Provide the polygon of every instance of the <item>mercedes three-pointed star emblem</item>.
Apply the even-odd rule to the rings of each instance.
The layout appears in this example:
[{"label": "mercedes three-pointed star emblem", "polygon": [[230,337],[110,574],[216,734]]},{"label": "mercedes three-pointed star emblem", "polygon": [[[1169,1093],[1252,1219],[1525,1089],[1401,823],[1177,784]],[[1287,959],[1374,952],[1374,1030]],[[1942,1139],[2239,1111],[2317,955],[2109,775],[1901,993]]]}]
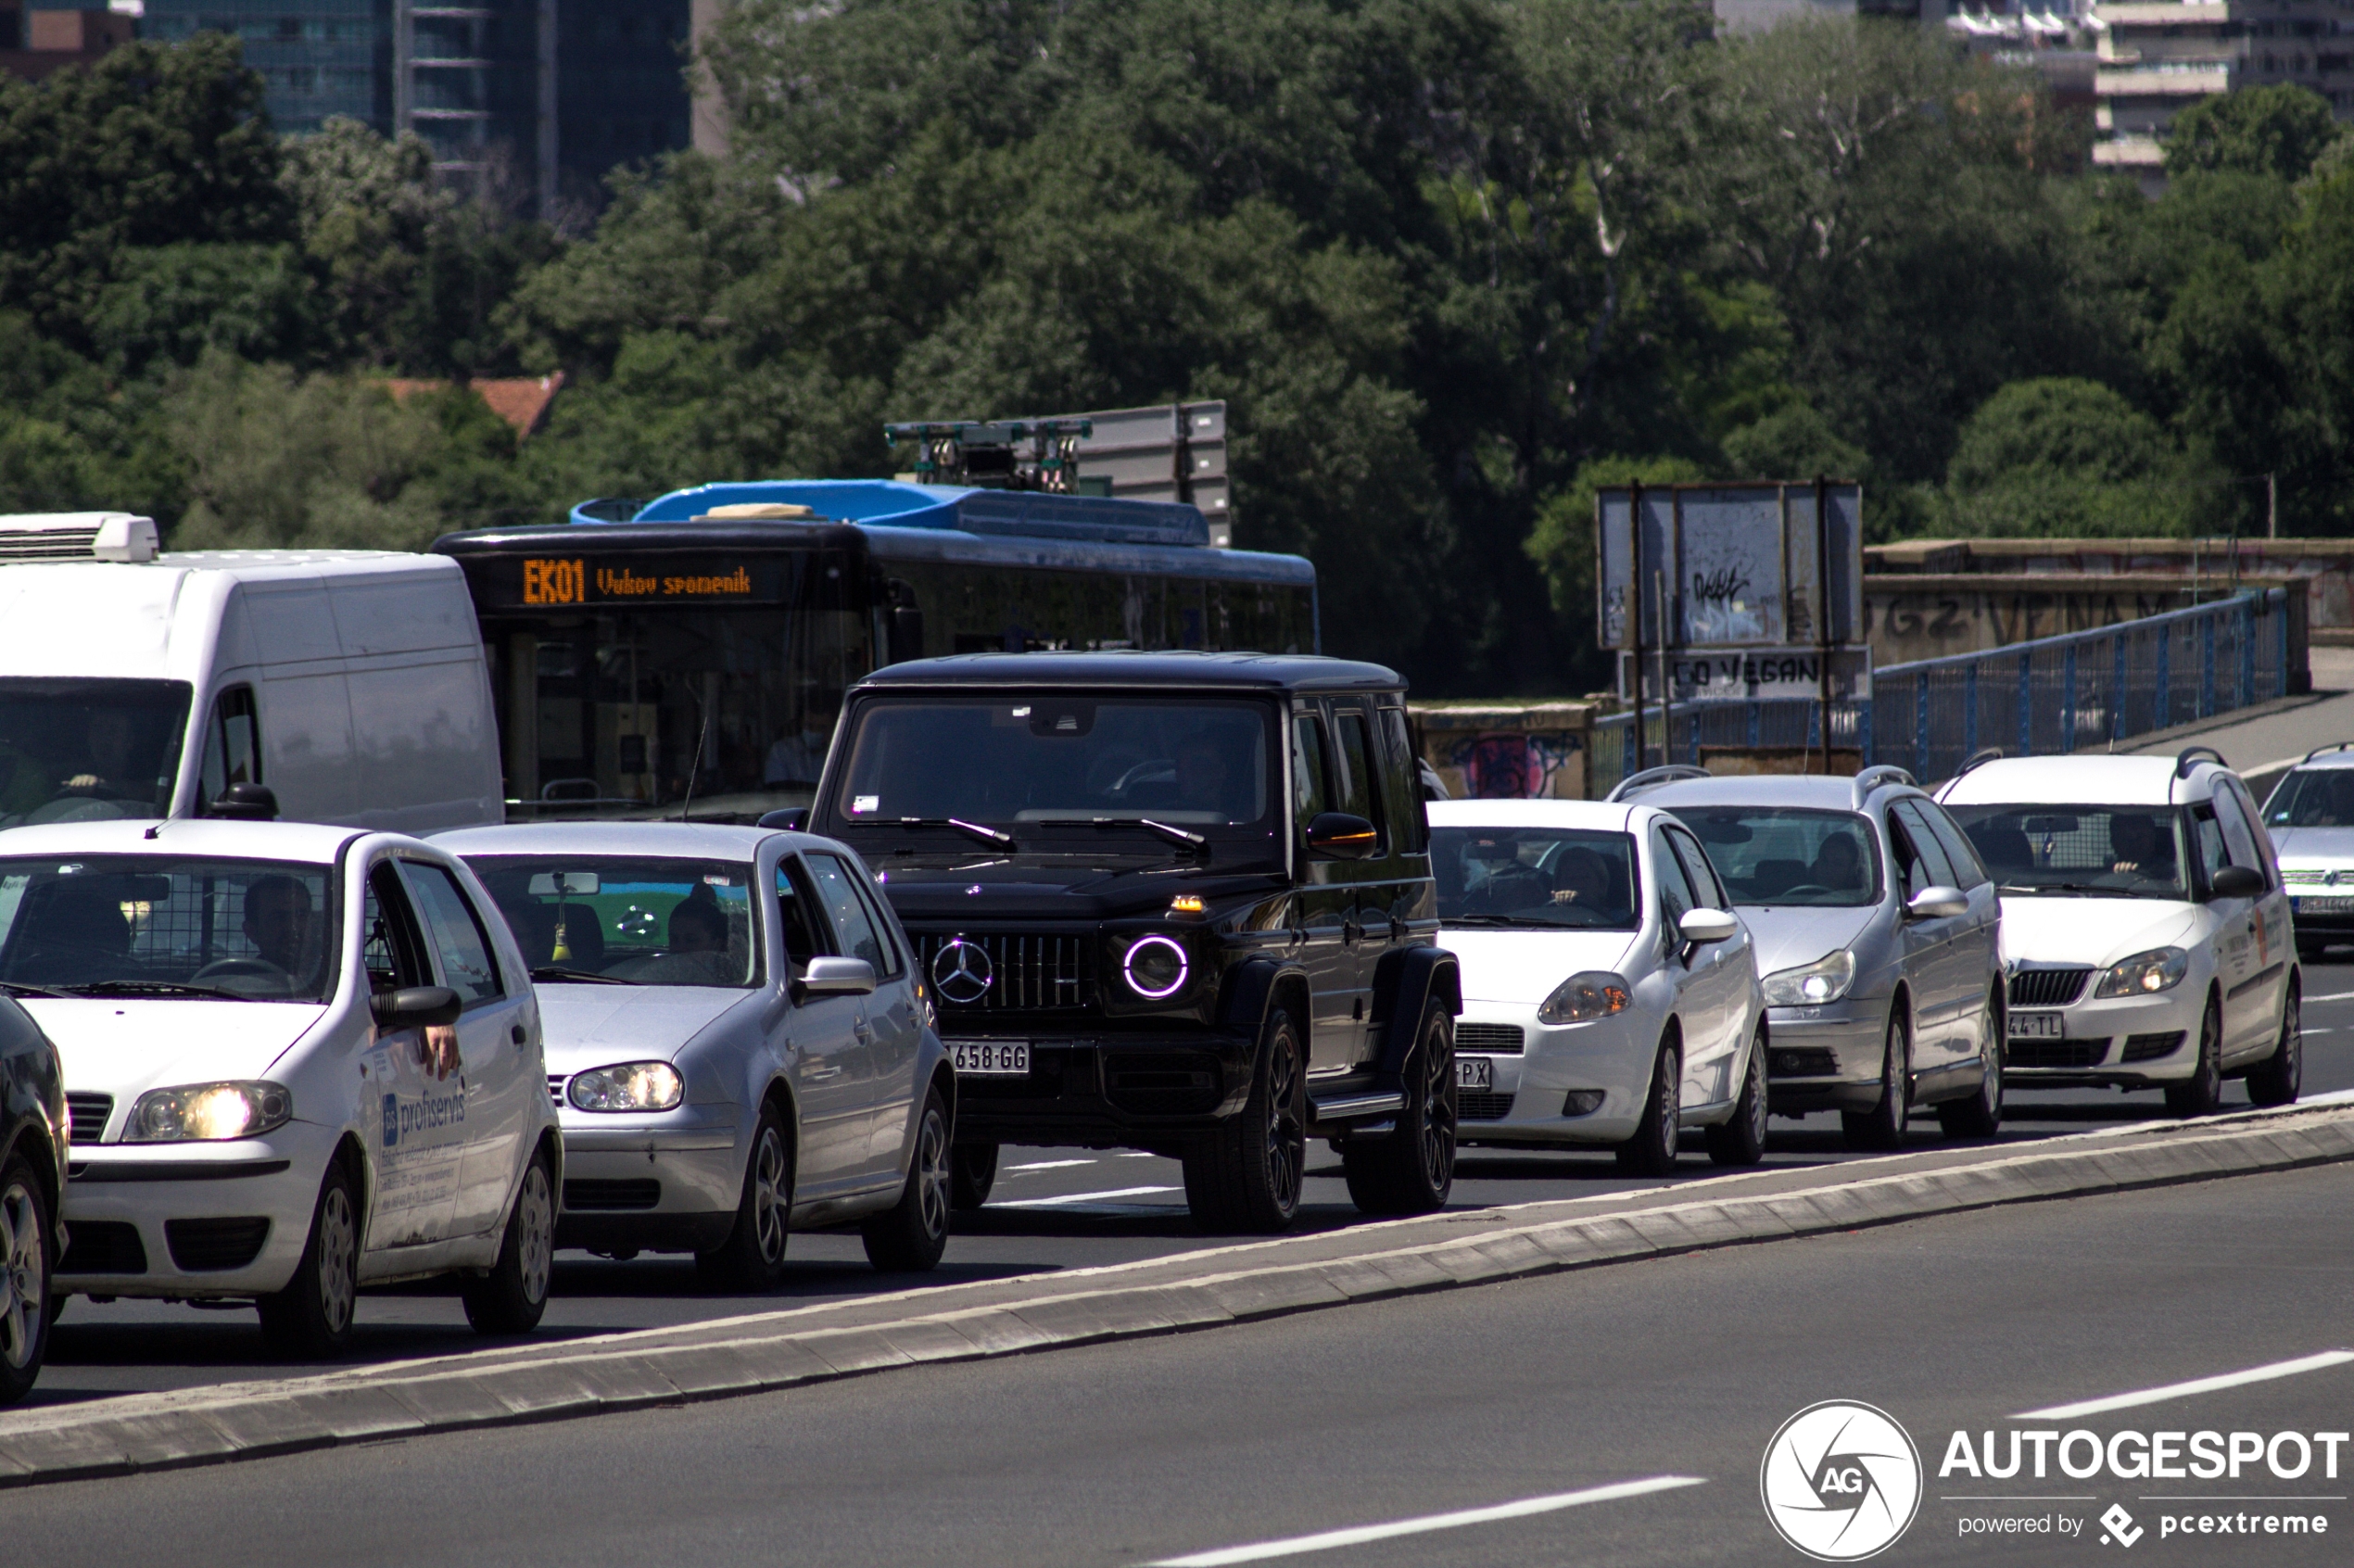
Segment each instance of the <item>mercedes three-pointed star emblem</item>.
[{"label": "mercedes three-pointed star emblem", "polygon": [[931,961],[930,971],[937,991],[943,1000],[962,1006],[979,1003],[988,993],[993,979],[993,967],[985,949],[958,936],[942,947]]}]

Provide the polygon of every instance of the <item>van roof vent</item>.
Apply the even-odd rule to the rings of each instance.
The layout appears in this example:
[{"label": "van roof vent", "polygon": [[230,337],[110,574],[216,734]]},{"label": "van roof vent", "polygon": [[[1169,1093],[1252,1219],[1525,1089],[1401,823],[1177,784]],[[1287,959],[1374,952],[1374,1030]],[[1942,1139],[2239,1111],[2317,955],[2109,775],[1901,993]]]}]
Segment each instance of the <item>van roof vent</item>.
[{"label": "van roof vent", "polygon": [[0,563],[79,562],[89,561],[143,563],[154,560],[160,547],[156,524],[149,518],[117,511],[37,514],[0,515]]}]

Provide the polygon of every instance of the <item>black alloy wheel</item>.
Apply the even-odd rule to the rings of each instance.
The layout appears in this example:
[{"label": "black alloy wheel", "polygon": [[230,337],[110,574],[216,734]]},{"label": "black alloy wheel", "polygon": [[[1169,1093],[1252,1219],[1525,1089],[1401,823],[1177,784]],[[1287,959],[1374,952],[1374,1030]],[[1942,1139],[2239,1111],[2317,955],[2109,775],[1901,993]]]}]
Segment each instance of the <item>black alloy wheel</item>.
[{"label": "black alloy wheel", "polygon": [[958,1212],[975,1212],[984,1206],[993,1187],[999,1158],[999,1145],[993,1143],[956,1142],[951,1151],[951,1206]]},{"label": "black alloy wheel", "polygon": [[1241,1111],[1186,1148],[1183,1160],[1187,1200],[1197,1225],[1210,1233],[1272,1233],[1287,1228],[1297,1214],[1304,1182],[1307,1111],[1304,1056],[1297,1029],[1285,1009],[1274,1008],[1263,1025],[1254,1065],[1251,1092]]},{"label": "black alloy wheel", "polygon": [[1395,1217],[1430,1212],[1444,1207],[1450,1194],[1457,1150],[1458,1107],[1453,1018],[1435,998],[1426,1006],[1404,1086],[1407,1100],[1387,1136],[1342,1144],[1343,1168],[1351,1198],[1361,1213]]},{"label": "black alloy wheel", "polygon": [[2184,1119],[2214,1114],[2220,1107],[2222,1095],[2221,1047],[2222,1022],[2220,999],[2211,992],[2202,1016],[2197,1059],[2191,1078],[2182,1082],[2169,1085],[2164,1094],[2169,1113]]}]

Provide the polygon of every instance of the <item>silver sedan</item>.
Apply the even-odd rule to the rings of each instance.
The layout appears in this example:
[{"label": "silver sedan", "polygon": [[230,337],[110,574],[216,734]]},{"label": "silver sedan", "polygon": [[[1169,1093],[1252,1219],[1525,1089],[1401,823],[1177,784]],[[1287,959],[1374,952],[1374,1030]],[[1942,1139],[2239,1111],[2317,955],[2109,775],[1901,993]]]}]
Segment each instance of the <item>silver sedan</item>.
[{"label": "silver sedan", "polygon": [[576,823],[467,829],[435,840],[463,858],[491,893],[529,960],[544,1018],[550,1094],[558,1106],[567,1158],[557,1244],[625,1258],[641,1251],[690,1252],[717,1283],[760,1289],[781,1276],[788,1231],[859,1222],[870,1259],[885,1271],[930,1269],[945,1248],[956,1083],[905,934],[857,854],[833,840],[752,828],[650,823]]}]

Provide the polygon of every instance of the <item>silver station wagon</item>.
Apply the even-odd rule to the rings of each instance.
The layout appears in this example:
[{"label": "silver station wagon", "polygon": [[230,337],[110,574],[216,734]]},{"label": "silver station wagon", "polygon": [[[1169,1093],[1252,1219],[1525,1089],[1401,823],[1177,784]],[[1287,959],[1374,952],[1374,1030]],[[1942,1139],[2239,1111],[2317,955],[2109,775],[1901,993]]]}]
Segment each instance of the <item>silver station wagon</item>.
[{"label": "silver station wagon", "polygon": [[558,1105],[567,1161],[556,1244],[626,1258],[642,1251],[690,1252],[715,1284],[758,1290],[780,1277],[788,1231],[860,1222],[870,1259],[881,1270],[929,1270],[945,1248],[956,1082],[905,936],[856,853],[829,839],[750,828],[653,823],[573,823],[451,831],[434,842],[463,858],[500,906],[529,962],[544,1020],[549,1092]]}]

